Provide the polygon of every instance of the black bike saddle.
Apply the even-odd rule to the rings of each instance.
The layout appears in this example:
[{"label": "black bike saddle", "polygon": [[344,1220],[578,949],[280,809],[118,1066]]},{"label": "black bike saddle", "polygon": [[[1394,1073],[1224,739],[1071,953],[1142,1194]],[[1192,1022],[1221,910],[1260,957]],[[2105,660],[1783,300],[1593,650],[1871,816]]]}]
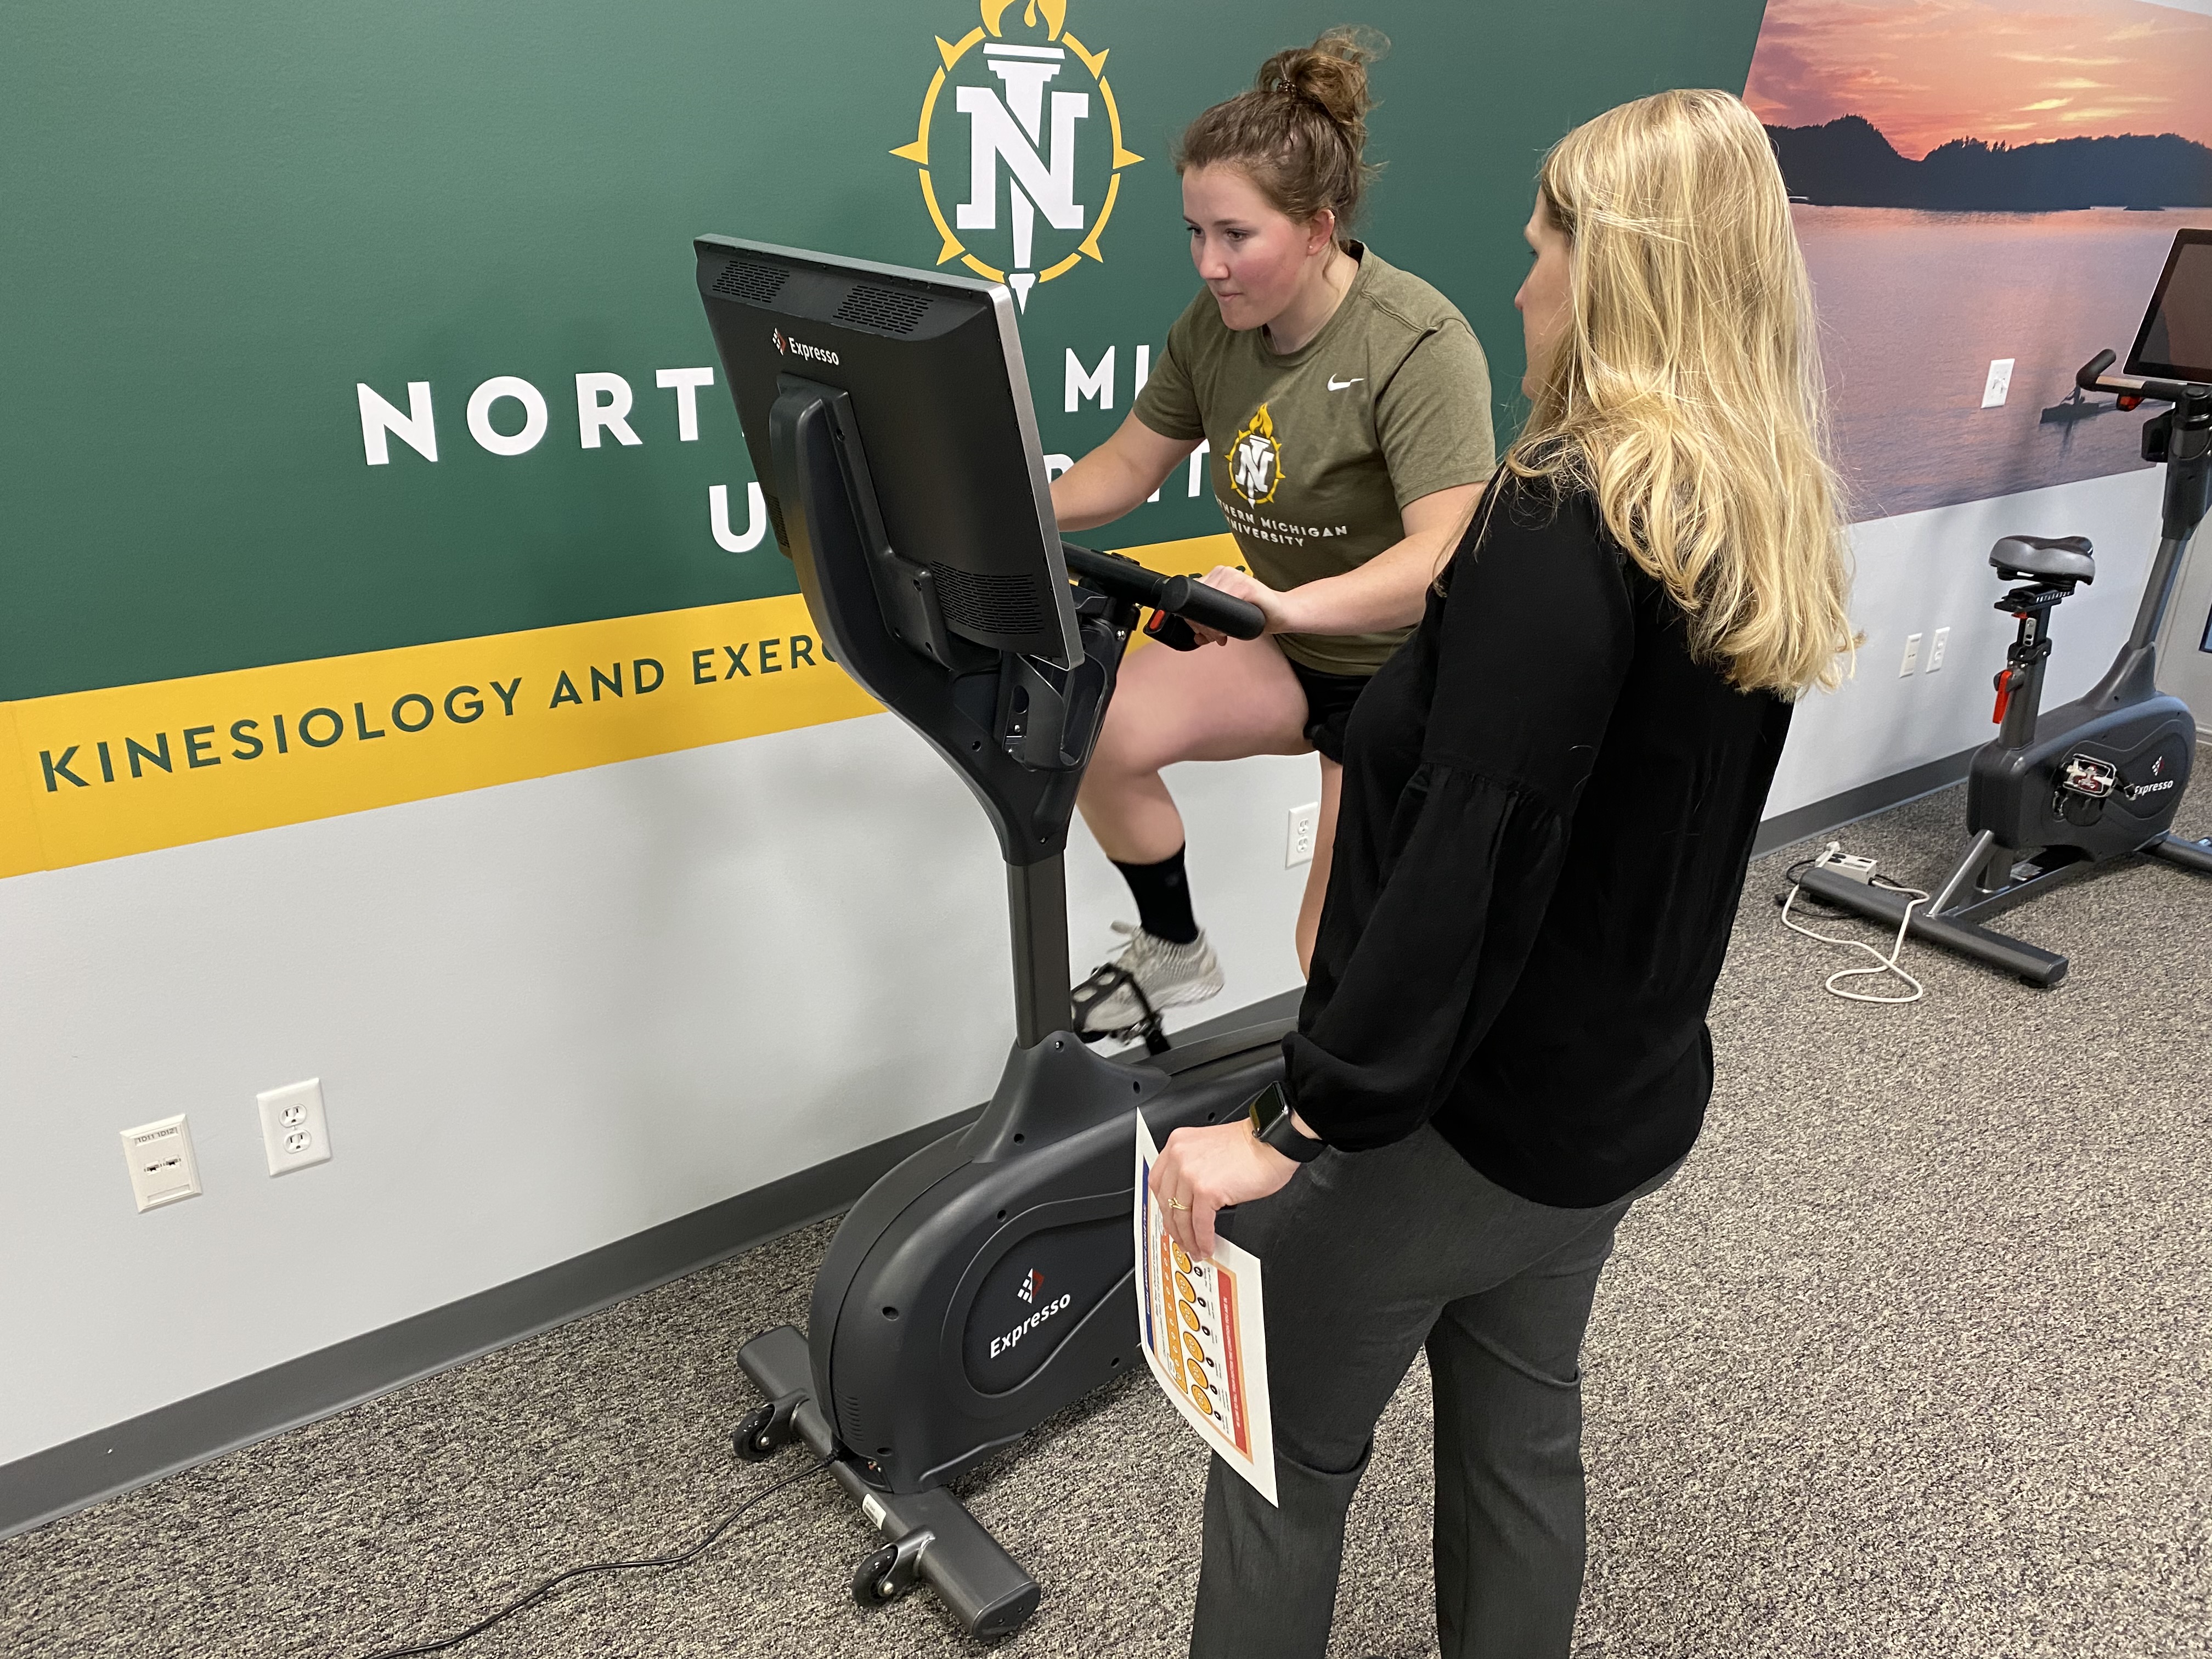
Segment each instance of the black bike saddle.
[{"label": "black bike saddle", "polygon": [[2049,538],[2010,535],[1996,542],[1990,556],[1990,563],[2007,580],[2025,576],[2068,584],[2093,584],[2095,570],[2091,541],[2082,537]]}]

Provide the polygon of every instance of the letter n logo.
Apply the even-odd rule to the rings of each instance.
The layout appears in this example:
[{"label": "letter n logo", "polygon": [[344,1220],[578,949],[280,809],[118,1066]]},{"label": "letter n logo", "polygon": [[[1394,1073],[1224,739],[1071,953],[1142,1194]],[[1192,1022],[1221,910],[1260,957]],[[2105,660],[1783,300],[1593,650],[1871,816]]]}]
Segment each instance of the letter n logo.
[{"label": "letter n logo", "polygon": [[[1035,284],[1066,276],[1085,258],[1103,261],[1099,241],[1118,197],[1120,170],[1143,159],[1123,148],[1117,105],[1103,70],[1107,52],[1092,52],[1066,29],[1067,0],[981,0],[981,22],[955,44],[936,40],[939,64],[924,97],[916,140],[890,153],[919,165],[922,198],[939,239],[939,265],[957,258],[987,280],[1006,283],[1024,310]],[[952,198],[950,221],[938,190],[940,179]]]}]

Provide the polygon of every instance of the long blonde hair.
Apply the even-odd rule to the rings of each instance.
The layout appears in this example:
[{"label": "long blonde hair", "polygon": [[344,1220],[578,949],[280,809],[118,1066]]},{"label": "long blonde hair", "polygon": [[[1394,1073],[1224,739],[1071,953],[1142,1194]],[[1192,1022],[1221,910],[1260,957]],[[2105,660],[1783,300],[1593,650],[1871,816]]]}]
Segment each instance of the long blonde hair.
[{"label": "long blonde hair", "polygon": [[1589,489],[1610,533],[1689,615],[1692,654],[1719,667],[1735,686],[1791,696],[1838,682],[1856,643],[1845,608],[1849,581],[1839,489],[1826,455],[1822,377],[1808,276],[1793,229],[1785,188],[1764,128],[1739,99],[1719,90],[1674,90],[1617,106],[1567,134],[1545,158],[1538,179],[1552,222],[1569,237],[1571,326],[1532,375],[1533,414],[1504,462],[1510,473]]}]

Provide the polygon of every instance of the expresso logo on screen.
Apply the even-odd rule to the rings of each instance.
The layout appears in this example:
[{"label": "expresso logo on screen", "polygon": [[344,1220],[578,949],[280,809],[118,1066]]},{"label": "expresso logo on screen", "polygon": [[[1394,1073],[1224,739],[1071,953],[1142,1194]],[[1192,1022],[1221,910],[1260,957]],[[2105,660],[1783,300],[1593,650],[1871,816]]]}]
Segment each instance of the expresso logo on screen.
[{"label": "expresso logo on screen", "polygon": [[[1118,108],[1103,70],[1108,50],[1091,51],[1066,28],[1068,0],[981,0],[981,22],[955,43],[935,40],[941,61],[923,97],[916,139],[890,154],[919,164],[921,198],[941,240],[938,265],[957,258],[987,280],[1008,283],[1024,310],[1034,286],[1069,274],[1085,256],[1103,262],[1100,240],[1117,198],[1122,169],[1143,159],[1124,148]],[[954,204],[949,222],[939,193],[939,182]]]},{"label": "expresso logo on screen", "polygon": [[840,365],[841,359],[836,351],[800,342],[793,337],[787,337],[779,329],[772,331],[772,340],[779,354],[795,355],[805,359],[828,365]]}]

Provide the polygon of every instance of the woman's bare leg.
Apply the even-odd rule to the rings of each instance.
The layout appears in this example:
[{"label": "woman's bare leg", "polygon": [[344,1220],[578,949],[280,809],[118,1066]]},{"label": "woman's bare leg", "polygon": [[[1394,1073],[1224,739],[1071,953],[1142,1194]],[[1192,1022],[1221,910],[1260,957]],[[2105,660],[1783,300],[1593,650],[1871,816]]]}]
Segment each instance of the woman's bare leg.
[{"label": "woman's bare leg", "polygon": [[1263,638],[1180,652],[1150,645],[1127,659],[1078,803],[1097,842],[1127,878],[1139,909],[1139,923],[1127,946],[1074,989],[1075,1029],[1089,1036],[1133,1030],[1145,1013],[1203,1002],[1221,990],[1224,977],[1191,907],[1181,863],[1185,827],[1159,773],[1174,762],[1310,752],[1304,733],[1309,705],[1303,688],[1273,641]]},{"label": "woman's bare leg", "polygon": [[1332,866],[1334,838],[1340,799],[1343,767],[1323,755],[1320,757],[1322,791],[1315,846],[1296,928],[1296,947],[1302,975],[1310,977],[1311,959]]},{"label": "woman's bare leg", "polygon": [[[1150,864],[1170,858],[1184,843],[1184,825],[1159,773],[1166,765],[1186,760],[1225,760],[1255,755],[1310,752],[1304,732],[1308,705],[1302,688],[1274,642],[1265,638],[1179,652],[1153,644],[1133,653],[1125,663],[1078,801],[1085,821],[1109,858],[1121,864]],[[1324,823],[1334,823],[1333,793],[1324,806]]]}]

